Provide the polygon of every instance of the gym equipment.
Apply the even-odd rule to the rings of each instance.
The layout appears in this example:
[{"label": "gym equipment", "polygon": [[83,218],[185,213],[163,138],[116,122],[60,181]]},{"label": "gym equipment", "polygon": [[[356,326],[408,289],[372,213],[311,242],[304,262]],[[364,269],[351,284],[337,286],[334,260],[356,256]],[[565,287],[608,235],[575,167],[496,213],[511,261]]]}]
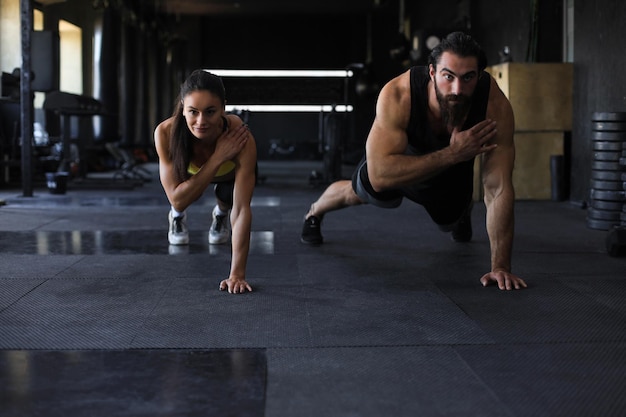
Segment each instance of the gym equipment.
[{"label": "gym equipment", "polygon": [[626,202],[626,189],[624,189],[624,175],[626,175],[626,159],[623,154],[626,147],[626,113],[596,112],[592,114],[592,125],[591,138],[593,151],[592,168],[590,184],[590,203],[587,212],[587,224],[589,228],[604,230],[611,230],[622,222],[622,211]]},{"label": "gym equipment", "polygon": [[608,254],[613,257],[621,257],[626,256],[626,227],[621,226],[619,227],[615,227],[609,231],[607,235],[605,240],[606,248]]}]

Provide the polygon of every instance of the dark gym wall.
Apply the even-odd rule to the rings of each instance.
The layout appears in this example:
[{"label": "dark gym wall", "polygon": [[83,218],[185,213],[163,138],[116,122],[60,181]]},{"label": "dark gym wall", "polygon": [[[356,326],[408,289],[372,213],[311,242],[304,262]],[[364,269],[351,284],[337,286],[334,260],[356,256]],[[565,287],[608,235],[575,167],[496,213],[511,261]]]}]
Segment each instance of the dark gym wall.
[{"label": "dark gym wall", "polygon": [[363,60],[366,51],[362,42],[365,36],[365,16],[357,16],[343,15],[322,17],[315,16],[270,15],[270,16],[234,18],[203,18],[200,33],[193,38],[190,47],[199,52],[193,58],[199,64],[230,68],[288,68],[292,69],[329,68],[343,68],[349,63]]},{"label": "dark gym wall", "polygon": [[591,129],[591,117],[593,112],[626,112],[626,80],[623,75],[623,70],[626,66],[626,56],[623,52],[626,35],[626,27],[623,22],[626,17],[626,3],[610,0],[575,1],[574,62],[574,106],[572,144],[572,166],[576,167],[577,174],[572,177],[572,199],[581,201],[589,199],[591,165],[593,157],[590,137]]},{"label": "dark gym wall", "polygon": [[[496,0],[473,1],[472,10],[472,31],[485,50],[489,64],[497,64],[500,60],[500,53],[507,45],[510,49],[510,54],[514,62],[562,62],[563,0],[546,0],[538,1],[516,0],[504,2]],[[531,31],[534,22],[537,36],[533,37]],[[534,43],[536,52],[532,55],[530,50]],[[535,14],[533,7],[533,2],[537,7]]]},{"label": "dark gym wall", "polygon": [[[155,100],[142,99],[135,109],[148,106],[150,119],[141,122],[141,135],[145,137],[155,121],[169,116],[176,88],[190,69],[202,66],[289,67],[337,67],[366,60],[366,15],[349,16],[325,16],[301,18],[282,16],[246,18],[243,26],[234,18],[196,18],[182,17],[173,26],[177,31],[184,30],[171,49],[172,63],[165,63],[163,50],[153,53],[155,62],[141,65],[129,63],[120,73],[121,85],[127,85],[134,79],[129,77],[129,73],[153,74],[146,89],[165,85]],[[574,36],[574,122],[571,143],[571,199],[584,201],[588,196],[591,158],[589,142],[590,118],[593,111],[626,111],[625,82],[620,71],[626,64],[626,56],[615,52],[623,49],[621,41],[626,35],[623,19],[626,14],[626,3],[612,0],[575,1]],[[510,47],[514,62],[525,62],[530,42],[533,1],[517,0],[503,2],[499,0],[442,0],[437,2],[406,2],[406,11],[410,18],[412,29],[436,27],[465,27],[469,8],[469,30],[484,46],[490,65],[499,62],[499,53],[505,45]],[[389,49],[398,30],[397,1],[382,1],[383,6],[372,15],[372,64],[374,77],[380,85],[405,69],[389,58]],[[85,92],[91,91],[93,22],[95,12],[90,1],[70,0],[45,7],[46,29],[53,29],[59,17],[83,27]],[[562,52],[562,0],[537,0],[539,8],[536,53],[536,62],[560,62]],[[374,101],[371,97],[360,109],[368,114],[358,117],[357,136],[363,140],[371,123]],[[132,105],[125,109],[126,119],[131,121],[139,117]],[[148,46],[158,41],[152,35],[142,34]]]},{"label": "dark gym wall", "polygon": [[[386,7],[371,13],[342,14],[330,15],[315,14],[303,16],[284,14],[273,15],[187,18],[185,25],[180,26],[187,41],[187,71],[197,68],[261,69],[341,69],[353,63],[365,63],[368,57],[367,42],[369,18],[371,22],[372,51],[374,71],[379,78],[388,79],[403,70],[388,59],[388,50],[397,31],[397,9]],[[282,115],[256,113],[251,115],[250,123],[259,146],[259,159],[267,158],[270,142],[283,141],[301,147],[294,155],[304,159],[314,158],[315,145],[319,132],[319,114]],[[351,115],[355,121],[350,141],[357,153],[361,148],[372,120],[373,97],[352,98],[359,101],[356,112]],[[225,79],[228,100],[229,84]],[[267,97],[267,102],[272,103],[272,97]]]},{"label": "dark gym wall", "polygon": [[[69,0],[42,7],[44,14],[44,29],[54,29],[58,27],[58,20],[63,19],[81,27],[83,35],[83,94],[93,96],[102,101],[108,115],[103,117],[98,139],[104,141],[120,141],[124,145],[142,147],[152,153],[152,133],[156,124],[170,113],[174,98],[172,85],[178,85],[182,74],[174,79],[171,72],[177,70],[183,54],[177,51],[171,52],[176,62],[166,63],[165,41],[162,36],[168,28],[149,25],[156,22],[151,8],[140,8],[137,1],[124,2],[123,9],[112,7],[106,8],[101,4],[79,0]],[[101,28],[101,37],[95,38],[95,28]],[[130,13],[130,7],[135,7],[135,13]],[[100,56],[94,57],[95,51],[100,51]],[[101,43],[94,48],[96,40]]]}]

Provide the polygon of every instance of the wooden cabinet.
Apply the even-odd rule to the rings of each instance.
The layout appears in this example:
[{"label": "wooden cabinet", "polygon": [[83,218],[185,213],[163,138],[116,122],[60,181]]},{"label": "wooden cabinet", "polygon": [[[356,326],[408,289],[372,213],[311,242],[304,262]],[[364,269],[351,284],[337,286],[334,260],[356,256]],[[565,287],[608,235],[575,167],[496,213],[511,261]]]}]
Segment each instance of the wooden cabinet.
[{"label": "wooden cabinet", "polygon": [[516,159],[513,178],[517,199],[551,199],[551,179],[550,160],[552,155],[563,155],[565,132],[572,130],[572,101],[573,67],[570,63],[504,63],[487,68],[511,103],[515,118],[515,131],[514,138],[516,149]]},{"label": "wooden cabinet", "polygon": [[504,63],[487,68],[511,103],[514,112],[516,131],[520,132],[551,131],[572,131],[572,100],[573,68],[572,64],[566,63]]}]

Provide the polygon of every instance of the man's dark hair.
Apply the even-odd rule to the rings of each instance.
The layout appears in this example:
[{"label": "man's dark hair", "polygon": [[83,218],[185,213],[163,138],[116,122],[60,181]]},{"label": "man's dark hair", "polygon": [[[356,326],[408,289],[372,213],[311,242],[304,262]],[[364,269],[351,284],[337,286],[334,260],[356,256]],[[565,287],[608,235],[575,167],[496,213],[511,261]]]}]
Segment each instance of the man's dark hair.
[{"label": "man's dark hair", "polygon": [[445,37],[431,52],[429,59],[429,64],[436,68],[443,52],[450,52],[462,57],[476,57],[477,59],[479,72],[485,69],[487,65],[487,61],[486,56],[480,45],[469,35],[462,32],[452,32]]}]

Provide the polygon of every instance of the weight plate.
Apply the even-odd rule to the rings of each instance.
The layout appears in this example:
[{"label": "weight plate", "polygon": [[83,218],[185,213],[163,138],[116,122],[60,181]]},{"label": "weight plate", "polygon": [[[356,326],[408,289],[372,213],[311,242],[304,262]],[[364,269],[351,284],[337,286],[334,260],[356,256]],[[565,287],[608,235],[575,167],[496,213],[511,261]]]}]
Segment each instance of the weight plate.
[{"label": "weight plate", "polygon": [[626,167],[626,158],[620,158],[619,160],[619,164],[623,166],[624,167]]},{"label": "weight plate", "polygon": [[589,208],[587,211],[587,218],[599,220],[619,221],[622,213],[621,211],[597,210],[599,209]]},{"label": "weight plate", "polygon": [[626,176],[626,172],[624,173],[617,171],[596,170],[592,170],[591,174],[591,178],[593,179],[607,181],[626,181]]},{"label": "weight plate", "polygon": [[626,201],[626,193],[623,191],[615,191],[599,190],[591,189],[590,197],[593,199],[600,200],[620,202]]},{"label": "weight plate", "polygon": [[621,142],[599,141],[594,141],[593,144],[593,149],[597,151],[622,151],[623,149],[623,143]]},{"label": "weight plate", "polygon": [[622,212],[621,211],[611,210],[602,210],[591,208],[587,209],[587,218],[589,218],[597,220],[620,221],[620,216],[621,218]]},{"label": "weight plate", "polygon": [[607,121],[612,122],[610,121],[621,122],[626,122],[626,112],[594,112],[591,119],[594,121]]},{"label": "weight plate", "polygon": [[619,222],[614,221],[600,220],[587,218],[587,226],[590,228],[600,230],[609,230],[613,228],[614,227],[619,225]]},{"label": "weight plate", "polygon": [[591,140],[610,141],[626,141],[626,131],[621,132],[599,131],[591,131]]},{"label": "weight plate", "polygon": [[607,181],[597,180],[591,179],[590,184],[591,188],[599,190],[622,191],[624,182],[620,181]]},{"label": "weight plate", "polygon": [[619,171],[626,171],[625,167],[623,166],[618,162],[595,161],[592,161],[592,169],[596,170]]},{"label": "weight plate", "polygon": [[620,161],[621,155],[622,157],[621,152],[617,152],[606,151],[602,152],[594,152],[594,160],[599,161],[604,161],[613,162]]},{"label": "weight plate", "polygon": [[591,199],[590,202],[590,206],[596,209],[603,210],[618,210],[623,209],[624,204],[623,202],[605,201],[601,200]]},{"label": "weight plate", "polygon": [[601,131],[626,131],[626,122],[592,122],[592,130]]}]

